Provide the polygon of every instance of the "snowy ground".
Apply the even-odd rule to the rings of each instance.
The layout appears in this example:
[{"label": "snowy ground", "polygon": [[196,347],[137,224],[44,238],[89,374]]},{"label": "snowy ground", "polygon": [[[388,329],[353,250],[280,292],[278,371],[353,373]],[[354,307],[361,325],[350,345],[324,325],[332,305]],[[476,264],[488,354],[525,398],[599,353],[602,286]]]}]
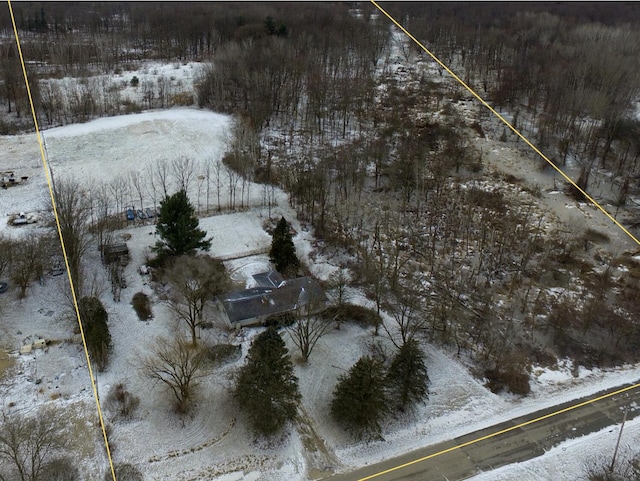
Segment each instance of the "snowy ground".
[{"label": "snowy ground", "polygon": [[[579,371],[578,378],[571,375],[571,365],[536,370],[532,395],[526,398],[492,394],[450,353],[431,347],[426,354],[433,390],[428,402],[404,418],[391,420],[384,427],[385,440],[371,443],[355,442],[329,417],[329,402],[336,379],[376,342],[384,342],[359,326],[346,325],[322,338],[307,365],[300,365],[294,353],[305,410],[317,435],[326,443],[327,451],[313,456],[294,427],[279,439],[268,442],[252,438],[230,394],[230,373],[242,363],[242,359],[218,369],[204,378],[193,416],[181,419],[171,413],[170,399],[161,387],[150,385],[136,369],[138,355],[144,355],[154,337],[174,334],[179,328],[138,270],[154,240],[152,225],[127,227],[132,260],[126,270],[128,284],[119,303],[112,300],[104,279],[102,298],[110,314],[110,329],[114,345],[109,370],[98,375],[99,390],[103,395],[114,383],[123,381],[142,398],[135,418],[130,422],[115,421],[112,437],[114,459],[139,464],[148,480],[301,481],[309,478],[308,472],[343,471],[488,426],[501,421],[610,387],[640,379],[640,367],[629,367],[612,371]],[[73,338],[74,321],[65,315],[64,276],[46,278],[43,285],[33,285],[24,301],[18,302],[13,291],[0,296],[1,345],[17,358],[15,371],[0,384],[2,410],[32,412],[44,403],[65,411],[86,439],[95,438],[95,443],[84,442],[81,465],[90,479],[99,479],[104,468],[103,449],[94,428],[95,411],[82,347]],[[228,117],[193,109],[174,109],[108,119],[46,131],[47,151],[57,176],[68,175],[83,181],[113,178],[129,169],[145,169],[161,156],[170,160],[184,154],[220,161],[231,123]],[[202,218],[201,225],[213,237],[212,254],[225,258],[234,280],[247,285],[251,275],[268,266],[267,249],[271,238],[262,230],[267,211],[259,206],[259,188],[254,186],[256,205],[247,211]],[[477,479],[574,480],[581,476],[580,460],[594,452],[609,452],[614,430],[563,445],[542,458],[483,475]],[[38,210],[46,193],[34,134],[0,138],[0,170],[28,171],[29,182],[0,193],[2,211]],[[336,267],[314,254],[312,233],[296,221],[281,192],[272,216],[284,215],[293,222],[297,251],[315,274],[325,279]],[[201,332],[201,342],[240,342],[245,353],[256,330],[248,330],[238,336],[220,325]],[[129,302],[134,293],[142,290],[152,297],[154,318],[144,323],[138,320]],[[20,357],[15,353],[22,344],[41,337],[56,341],[45,352],[39,351]],[[640,439],[640,424],[632,422],[625,431],[625,442],[634,446]],[[2,223],[1,230],[18,235],[36,231],[37,225],[20,230]],[[93,250],[91,264],[99,266],[99,254]],[[355,291],[352,302],[368,302]]]}]

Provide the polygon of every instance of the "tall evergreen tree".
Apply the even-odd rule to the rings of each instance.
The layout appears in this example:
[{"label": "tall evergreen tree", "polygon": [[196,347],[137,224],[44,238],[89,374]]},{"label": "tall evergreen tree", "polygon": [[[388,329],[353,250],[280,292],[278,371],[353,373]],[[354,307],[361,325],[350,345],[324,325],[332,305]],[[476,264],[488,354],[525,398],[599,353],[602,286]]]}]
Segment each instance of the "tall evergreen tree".
[{"label": "tall evergreen tree", "polygon": [[340,376],[334,392],[334,397],[331,403],[331,411],[333,416],[337,421],[348,429],[353,431],[357,436],[370,435],[379,435],[381,430],[379,421],[388,411],[388,400],[385,388],[386,381],[384,367],[381,362],[368,356],[362,356],[347,373]]},{"label": "tall evergreen tree", "polygon": [[275,266],[277,271],[284,274],[296,268],[300,265],[299,261],[296,255],[289,224],[283,216],[275,228],[273,235],[270,253],[270,260]]},{"label": "tall evergreen tree", "polygon": [[108,315],[101,301],[96,297],[84,297],[80,299],[78,306],[82,322],[87,348],[91,357],[96,363],[99,371],[103,371],[106,367],[108,359],[108,353],[111,348],[111,339],[107,323]]},{"label": "tall evergreen tree", "polygon": [[193,206],[190,202],[185,190],[181,190],[165,198],[161,203],[156,229],[161,238],[153,248],[160,256],[177,256],[185,254],[191,254],[197,249],[208,250],[211,245],[211,239],[205,239],[206,232],[198,228],[199,222]]},{"label": "tall evergreen tree", "polygon": [[237,378],[234,395],[239,405],[245,412],[253,429],[259,434],[270,435],[280,431],[286,422],[294,418],[297,410],[297,405],[301,397],[298,388],[298,380],[295,374],[289,353],[283,340],[275,328],[270,328],[254,339],[248,353],[246,363],[240,370]]},{"label": "tall evergreen tree", "polygon": [[429,392],[428,387],[430,382],[423,357],[423,353],[419,347],[416,339],[411,339],[401,346],[399,351],[393,360],[387,374],[387,380],[392,396],[397,403],[398,407],[403,410],[410,404],[420,402],[428,399]]}]

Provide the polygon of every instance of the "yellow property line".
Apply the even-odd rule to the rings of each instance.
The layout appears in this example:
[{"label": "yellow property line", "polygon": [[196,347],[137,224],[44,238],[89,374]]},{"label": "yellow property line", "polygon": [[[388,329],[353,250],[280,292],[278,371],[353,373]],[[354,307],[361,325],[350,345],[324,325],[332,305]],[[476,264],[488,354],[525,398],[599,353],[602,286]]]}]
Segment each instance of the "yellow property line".
[{"label": "yellow property line", "polygon": [[388,13],[374,0],[370,0],[373,5],[381,12],[418,46],[425,52],[459,83],[521,139],[539,155],[543,159],[557,171],[560,175],[576,189],[591,203],[601,211],[618,227],[631,239],[640,246],[640,241],[632,234],[604,208],[572,180],[569,176],[535,146],[500,114],[492,107],[478,94],[460,78],[435,55],[429,50]]},{"label": "yellow property line", "polygon": [[366,481],[404,468],[421,462],[462,448],[503,434],[544,420],[576,409],[602,400],[640,387],[639,383],[618,390],[565,408],[513,426],[488,435],[483,436],[464,443],[423,457],[368,476],[360,479],[357,481]]},{"label": "yellow property line", "polygon": [[94,397],[96,404],[101,428],[113,480],[116,481],[116,477],[103,417],[89,355],[84,331],[79,310],[76,292],[71,275],[66,248],[62,234],[52,183],[41,136],[27,74],[25,64],[11,2],[11,0],[7,0],[19,57],[36,133],[39,147],[55,218],[58,234],[60,241],[66,268],[74,306],[82,340]]},{"label": "yellow property line", "polygon": [[[623,226],[596,201],[581,188],[561,169],[535,146],[479,95],[438,58],[388,13],[374,0],[369,1],[381,12],[418,46],[425,52],[449,74],[530,147],[543,159],[550,165],[571,185],[575,188],[590,202],[601,211],[630,238],[640,246],[640,241]],[[638,388],[640,384],[636,384],[598,397],[548,414],[470,441],[397,466],[360,479],[357,481],[366,481],[404,468],[418,463],[453,451],[500,435],[514,430],[596,402],[618,394]]]}]

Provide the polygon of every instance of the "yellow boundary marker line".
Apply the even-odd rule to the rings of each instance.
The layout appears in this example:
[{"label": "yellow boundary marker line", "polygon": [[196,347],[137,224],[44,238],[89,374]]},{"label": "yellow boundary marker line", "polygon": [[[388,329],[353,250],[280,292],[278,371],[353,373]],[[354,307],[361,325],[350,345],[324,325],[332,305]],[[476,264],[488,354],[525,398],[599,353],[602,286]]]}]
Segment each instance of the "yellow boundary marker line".
[{"label": "yellow boundary marker line", "polygon": [[80,315],[76,293],[70,271],[69,263],[61,228],[51,179],[44,150],[34,105],[27,74],[23,55],[11,2],[11,0],[7,0],[10,15],[25,84],[35,128],[39,147],[55,218],[58,234],[62,249],[73,301],[82,340],[94,397],[96,404],[101,428],[113,480],[116,481],[116,477],[112,458],[97,390],[89,356],[83,326]]},{"label": "yellow boundary marker line", "polygon": [[605,399],[640,387],[639,383],[618,390],[568,407],[513,426],[472,440],[423,457],[368,476],[363,478],[358,479],[358,481],[366,481],[404,468],[436,457],[477,443],[503,434],[541,421]]},{"label": "yellow boundary marker line", "polygon": [[[388,13],[374,0],[370,0],[372,4],[417,45],[445,70],[449,74],[530,147],[544,160],[550,165],[568,182],[575,188],[590,202],[601,211],[630,238],[640,246],[640,241],[621,224],[607,211],[572,180],[569,176],[544,154],[479,95],[438,58]],[[357,480],[366,481],[404,468],[418,463],[453,451],[541,421],[596,402],[640,387],[640,383],[616,391],[545,415],[470,441],[394,467]]]},{"label": "yellow boundary marker line", "polygon": [[585,198],[602,212],[633,241],[640,246],[640,241],[632,234],[605,209],[573,181],[569,176],[544,154],[479,95],[435,55],[428,49],[378,4],[375,0],[370,0],[373,5],[381,12],[418,46],[425,52],[461,85],[477,99],[492,113],[500,120],[542,158],[550,165],[568,182],[582,194]]}]

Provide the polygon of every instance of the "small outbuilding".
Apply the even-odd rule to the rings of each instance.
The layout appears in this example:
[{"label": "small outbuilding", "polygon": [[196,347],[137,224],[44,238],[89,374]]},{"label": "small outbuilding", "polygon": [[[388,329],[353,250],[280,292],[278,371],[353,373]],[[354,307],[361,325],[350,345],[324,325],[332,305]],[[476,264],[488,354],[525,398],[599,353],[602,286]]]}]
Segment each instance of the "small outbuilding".
[{"label": "small outbuilding", "polygon": [[108,264],[119,261],[122,262],[129,262],[129,252],[128,247],[126,243],[121,244],[106,244],[102,246],[102,259],[104,264]]}]

